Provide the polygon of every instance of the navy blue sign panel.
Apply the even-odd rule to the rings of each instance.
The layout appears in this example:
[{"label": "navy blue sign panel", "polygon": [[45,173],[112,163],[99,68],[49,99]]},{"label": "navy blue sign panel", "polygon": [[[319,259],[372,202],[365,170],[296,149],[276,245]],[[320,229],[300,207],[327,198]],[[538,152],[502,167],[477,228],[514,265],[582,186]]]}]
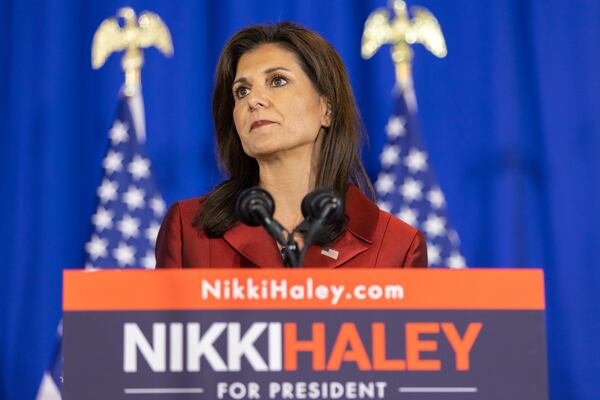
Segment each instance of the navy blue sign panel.
[{"label": "navy blue sign panel", "polygon": [[[437,286],[436,270],[431,276],[396,273],[383,279],[372,277],[363,288],[337,270],[336,289],[328,278],[320,278],[318,272],[304,272],[289,279],[286,288],[277,291],[278,295],[286,293],[276,308],[272,302],[274,293],[264,289],[266,307],[248,306],[248,291],[239,289],[229,291],[227,297],[216,293],[215,279],[228,279],[213,271],[207,276],[178,276],[176,271],[166,278],[158,271],[140,271],[135,292],[145,291],[148,302],[128,298],[124,291],[136,272],[132,271],[125,274],[113,273],[95,280],[93,274],[65,281],[64,348],[64,399],[71,399],[402,399],[547,400],[546,355],[543,307],[523,296],[523,306],[516,306],[514,298],[505,302],[513,308],[499,307],[497,293],[492,289],[488,300],[472,300],[473,308],[459,307],[466,298],[441,303],[426,297],[421,306],[408,298],[418,287]],[[314,297],[330,304],[335,296],[339,301],[324,308],[308,300],[310,286]],[[459,288],[462,273],[444,277],[450,287]],[[507,283],[509,276],[499,280],[477,278],[483,286]],[[305,282],[305,275],[312,277],[309,285],[292,290],[292,283]],[[512,294],[526,286],[502,286],[502,292]],[[213,296],[194,306],[189,300],[204,294]],[[213,290],[202,291],[203,279],[209,279]],[[266,277],[259,272],[250,274],[255,283]],[[241,303],[231,297],[236,292],[247,297]],[[472,290],[481,297],[482,286]],[[103,293],[108,300],[97,299]],[[177,300],[162,301],[175,296]]]}]

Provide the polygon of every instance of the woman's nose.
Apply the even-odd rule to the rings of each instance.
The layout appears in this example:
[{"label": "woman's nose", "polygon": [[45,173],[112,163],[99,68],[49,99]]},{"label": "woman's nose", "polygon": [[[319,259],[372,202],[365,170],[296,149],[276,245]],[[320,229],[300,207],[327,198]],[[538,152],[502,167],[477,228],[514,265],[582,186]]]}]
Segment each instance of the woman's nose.
[{"label": "woman's nose", "polygon": [[256,109],[268,107],[270,103],[268,96],[263,91],[255,89],[249,95],[248,103],[250,110],[256,110]]}]

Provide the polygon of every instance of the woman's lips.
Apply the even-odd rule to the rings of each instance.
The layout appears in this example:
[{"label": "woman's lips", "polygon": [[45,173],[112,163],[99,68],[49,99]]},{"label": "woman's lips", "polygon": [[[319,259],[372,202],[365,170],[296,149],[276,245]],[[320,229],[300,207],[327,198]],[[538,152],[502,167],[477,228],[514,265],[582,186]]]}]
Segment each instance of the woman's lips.
[{"label": "woman's lips", "polygon": [[251,124],[250,131],[251,131],[262,126],[274,123],[273,121],[265,120],[258,120],[260,121],[256,121]]}]

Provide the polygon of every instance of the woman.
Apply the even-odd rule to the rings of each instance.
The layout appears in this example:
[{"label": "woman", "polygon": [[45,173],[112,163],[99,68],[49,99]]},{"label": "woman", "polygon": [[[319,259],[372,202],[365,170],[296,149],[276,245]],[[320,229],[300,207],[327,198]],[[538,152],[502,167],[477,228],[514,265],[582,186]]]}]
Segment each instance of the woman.
[{"label": "woman", "polygon": [[262,227],[251,227],[241,224],[235,214],[235,202],[239,193],[248,187],[260,186],[273,196],[276,205],[274,217],[290,232],[303,220],[300,205],[305,195],[317,187],[333,187],[345,196],[345,220],[329,226],[307,253],[304,265],[311,267],[427,267],[426,241],[417,230],[378,208],[363,192],[373,197],[373,189],[359,157],[361,125],[345,69],[339,56],[332,46],[316,33],[290,23],[281,23],[270,26],[253,26],[240,31],[228,41],[219,59],[213,96],[213,115],[219,159],[229,178],[204,197],[181,201],[172,206],[166,216],[157,239],[156,254],[158,268],[204,267],[283,267],[283,261],[278,246]]}]

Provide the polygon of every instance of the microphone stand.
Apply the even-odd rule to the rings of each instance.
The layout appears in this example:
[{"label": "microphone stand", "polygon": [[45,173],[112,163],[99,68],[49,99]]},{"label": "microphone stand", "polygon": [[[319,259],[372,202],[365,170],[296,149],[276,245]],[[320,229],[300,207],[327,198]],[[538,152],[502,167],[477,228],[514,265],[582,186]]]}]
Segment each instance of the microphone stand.
[{"label": "microphone stand", "polygon": [[330,213],[334,212],[338,205],[328,204],[323,209],[321,215],[310,223],[309,227],[306,233],[303,248],[300,250],[294,238],[296,233],[298,233],[300,228],[306,220],[295,228],[291,233],[288,233],[287,242],[286,246],[282,248],[284,255],[284,263],[286,267],[297,268],[302,268],[304,265],[304,259],[309,248],[313,243],[316,237],[316,234],[322,229],[325,222],[329,217]]},{"label": "microphone stand", "polygon": [[302,268],[302,260],[300,260],[300,254],[297,243],[294,239],[294,235],[296,231],[295,230],[288,235],[288,239],[286,243],[282,248],[282,252],[284,256],[284,265],[289,268]]},{"label": "microphone stand", "polygon": [[[297,228],[290,233],[278,222],[272,218],[266,210],[262,207],[255,207],[251,206],[251,211],[261,217],[263,227],[265,228],[272,238],[273,237],[282,247],[282,251],[284,258],[284,266],[290,268],[298,268],[302,267],[300,258],[300,254],[297,243],[294,238]],[[287,241],[284,237],[283,232],[287,232]]]}]

